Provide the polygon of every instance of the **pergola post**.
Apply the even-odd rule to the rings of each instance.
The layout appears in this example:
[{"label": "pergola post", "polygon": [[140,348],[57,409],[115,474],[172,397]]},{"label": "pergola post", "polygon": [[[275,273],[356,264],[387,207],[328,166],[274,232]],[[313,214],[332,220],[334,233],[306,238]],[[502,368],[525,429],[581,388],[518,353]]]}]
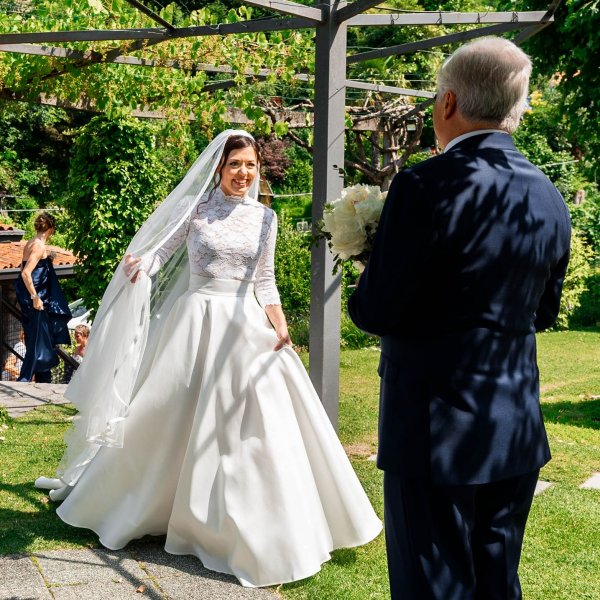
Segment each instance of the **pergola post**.
[{"label": "pergola post", "polygon": [[[313,201],[312,208],[313,234],[322,217],[325,202],[339,197],[344,183],[345,84],[346,80],[346,23],[337,24],[332,18],[327,18],[324,23],[316,24],[315,87],[313,161]],[[340,276],[332,276],[333,258],[325,242],[312,247],[310,337],[309,346],[310,354],[309,365],[310,377],[333,425],[337,429],[339,392],[340,326]],[[335,0],[318,1],[318,5],[325,8],[331,16],[335,8],[339,8],[346,3]]]}]

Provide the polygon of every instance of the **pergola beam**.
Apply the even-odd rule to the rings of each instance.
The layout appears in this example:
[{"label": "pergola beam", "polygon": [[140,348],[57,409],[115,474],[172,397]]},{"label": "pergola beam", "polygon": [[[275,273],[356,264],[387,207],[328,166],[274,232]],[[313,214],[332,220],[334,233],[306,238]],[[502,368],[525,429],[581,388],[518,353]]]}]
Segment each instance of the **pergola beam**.
[{"label": "pergola beam", "polygon": [[499,12],[487,12],[483,13],[475,12],[462,13],[458,12],[440,12],[429,13],[423,12],[392,14],[361,14],[350,18],[347,22],[347,26],[419,26],[452,25],[470,25],[520,22],[524,25],[538,23],[547,15],[547,11]]},{"label": "pergola beam", "polygon": [[351,55],[347,59],[348,64],[351,64],[372,59],[404,54],[454,43],[489,35],[496,35],[524,27],[523,23],[519,22],[514,22],[510,23],[504,23],[470,30],[409,43],[402,44],[386,48]]},{"label": "pergola beam", "polygon": [[553,0],[538,24],[527,28],[518,34],[513,40],[514,44],[520,45],[538,33],[553,22],[555,13],[562,1],[563,0]]},{"label": "pergola beam", "polygon": [[179,38],[234,34],[251,33],[292,29],[313,28],[314,22],[305,18],[291,17],[287,18],[257,19],[223,24],[176,28],[172,33],[159,28],[149,28],[106,30],[89,30],[0,34],[0,45],[26,43],[47,43],[93,41],[137,40],[162,41]]},{"label": "pergola beam", "polygon": [[[41,46],[25,44],[6,44],[0,46],[0,52],[16,53],[61,58],[80,61],[87,61],[91,64],[121,64],[146,67],[160,68],[160,67],[191,71],[201,71],[230,74],[236,72],[232,67],[225,65],[214,65],[202,63],[196,63],[189,65],[185,65],[175,60],[160,61],[118,54],[113,59],[100,52],[90,51],[84,52],[56,46]],[[245,69],[242,74],[259,77],[266,77],[273,72],[267,69]]]},{"label": "pergola beam", "polygon": [[429,99],[435,97],[435,92],[396,87],[364,82],[350,80],[346,80],[346,87],[350,88],[381,92],[390,93],[408,96],[425,98]]},{"label": "pergola beam", "polygon": [[341,23],[371,8],[384,2],[384,0],[355,0],[354,2],[334,11],[334,19],[337,24]]},{"label": "pergola beam", "polygon": [[171,36],[166,33],[164,29],[152,28],[140,29],[104,30],[84,30],[74,31],[40,32],[0,34],[0,44],[39,43],[73,42],[86,41],[107,41],[130,40],[158,40],[169,39]]},{"label": "pergola beam", "polygon": [[542,23],[535,25],[530,26],[526,28],[514,37],[512,41],[517,45],[520,45],[535,35],[552,23],[550,21],[548,22]]},{"label": "pergola beam", "polygon": [[237,82],[234,80],[224,80],[208,83],[202,87],[201,92],[209,92],[221,89],[229,89],[236,86]]},{"label": "pergola beam", "polygon": [[322,22],[324,19],[323,10],[287,0],[242,0],[246,4],[266,8],[285,14],[297,16],[305,18],[315,22]]},{"label": "pergola beam", "polygon": [[126,0],[129,4],[164,27],[171,32],[175,32],[175,27],[170,23],[161,17],[156,13],[142,3],[137,0]]},{"label": "pergola beam", "polygon": [[[102,60],[104,56],[101,52],[89,51],[84,52],[67,48],[54,46],[40,46],[25,44],[0,44],[0,52],[15,53],[29,55],[33,55],[94,62],[98,62]],[[110,62],[117,62],[116,59]]]}]

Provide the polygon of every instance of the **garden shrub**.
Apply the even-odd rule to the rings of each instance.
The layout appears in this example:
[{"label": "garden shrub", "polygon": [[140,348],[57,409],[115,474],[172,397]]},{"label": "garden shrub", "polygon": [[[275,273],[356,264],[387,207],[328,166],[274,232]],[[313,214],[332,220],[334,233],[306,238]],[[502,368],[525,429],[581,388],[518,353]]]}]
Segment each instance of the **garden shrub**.
[{"label": "garden shrub", "polygon": [[[312,202],[312,171],[313,167],[312,156],[304,149],[294,144],[286,147],[285,152],[288,160],[284,176],[278,181],[272,181],[272,189],[275,194],[290,194],[290,196],[272,199],[272,207],[279,213],[285,212],[288,218],[293,221],[311,218]],[[308,191],[308,195],[296,196],[294,194],[302,194]]]},{"label": "garden shrub", "polygon": [[285,312],[292,341],[298,346],[308,347],[309,331],[310,298],[311,256],[310,246],[311,240],[310,234],[297,232],[287,213],[283,212],[279,216],[279,224],[276,250],[275,255],[275,274],[283,308]]},{"label": "garden shrub", "polygon": [[75,143],[68,181],[68,195],[64,203],[70,216],[72,247],[81,262],[77,275],[87,307],[95,310],[114,271],[131,239],[155,207],[166,195],[169,182],[155,147],[155,135],[151,125],[132,118],[110,119],[104,116],[94,118],[80,130]]},{"label": "garden shrub", "polygon": [[581,233],[575,229],[572,231],[571,244],[571,255],[564,283],[559,315],[556,323],[556,327],[562,329],[568,328],[570,320],[581,304],[582,295],[587,291],[587,282],[593,271],[592,263],[593,251],[585,241]]},{"label": "garden shrub", "polygon": [[584,282],[587,289],[579,296],[579,306],[573,311],[569,320],[569,327],[572,328],[579,326],[588,327],[600,327],[600,268],[597,268],[595,272],[586,278]]},{"label": "garden shrub", "polygon": [[585,191],[585,199],[581,205],[569,205],[573,227],[579,230],[584,236],[586,241],[592,248],[597,258],[600,257],[600,194],[595,188],[587,188]]},{"label": "garden shrub", "polygon": [[285,311],[290,317],[308,314],[310,309],[311,236],[307,233],[301,233],[297,231],[285,212],[279,216],[277,244],[275,255],[275,271],[278,288]]}]

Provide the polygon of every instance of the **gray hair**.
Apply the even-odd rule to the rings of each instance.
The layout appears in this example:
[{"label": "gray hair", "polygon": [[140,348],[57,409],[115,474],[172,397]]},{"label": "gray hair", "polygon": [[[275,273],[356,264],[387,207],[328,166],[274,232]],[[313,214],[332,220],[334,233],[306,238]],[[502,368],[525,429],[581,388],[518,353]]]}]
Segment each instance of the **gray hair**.
[{"label": "gray hair", "polygon": [[464,118],[470,121],[482,121],[511,133],[516,130],[521,116],[527,106],[526,101],[532,65],[528,56],[514,44],[506,39],[495,37],[486,37],[467,44],[459,48],[445,61],[438,75],[437,93],[440,100],[446,92],[453,91],[456,96],[458,109]]}]

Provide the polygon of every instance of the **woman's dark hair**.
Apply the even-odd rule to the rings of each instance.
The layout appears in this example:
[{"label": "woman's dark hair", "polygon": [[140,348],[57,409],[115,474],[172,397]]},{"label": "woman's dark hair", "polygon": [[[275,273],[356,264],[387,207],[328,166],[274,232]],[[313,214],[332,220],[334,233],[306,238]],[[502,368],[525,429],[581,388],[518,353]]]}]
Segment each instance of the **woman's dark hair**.
[{"label": "woman's dark hair", "polygon": [[260,164],[261,158],[260,149],[256,141],[251,137],[240,135],[232,135],[227,140],[224,147],[221,163],[217,170],[219,173],[221,169],[226,162],[230,153],[235,150],[247,147],[252,147],[254,150],[257,157],[257,160]]},{"label": "woman's dark hair", "polygon": [[52,229],[56,229],[56,221],[54,217],[46,212],[42,212],[36,217],[34,224],[35,230],[38,232],[44,232],[52,228]]}]

